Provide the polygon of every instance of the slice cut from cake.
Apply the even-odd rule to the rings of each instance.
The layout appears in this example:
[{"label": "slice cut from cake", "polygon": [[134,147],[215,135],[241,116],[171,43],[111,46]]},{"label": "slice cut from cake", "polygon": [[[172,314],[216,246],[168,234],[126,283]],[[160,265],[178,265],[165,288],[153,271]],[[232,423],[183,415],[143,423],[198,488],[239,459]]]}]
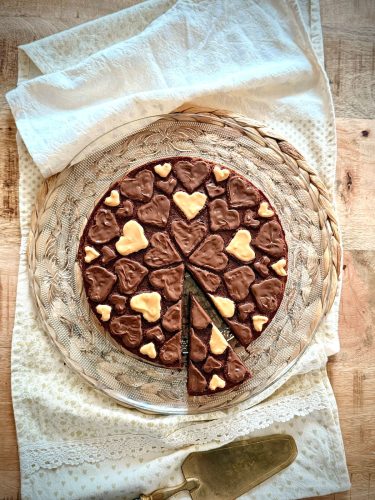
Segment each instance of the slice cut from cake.
[{"label": "slice cut from cake", "polygon": [[220,331],[214,324],[209,316],[199,303],[195,296],[191,294],[190,299],[190,318],[189,351],[188,380],[187,384],[189,395],[205,395],[214,393],[220,391],[227,390],[240,385],[251,376],[250,372],[230,346],[225,338]]}]

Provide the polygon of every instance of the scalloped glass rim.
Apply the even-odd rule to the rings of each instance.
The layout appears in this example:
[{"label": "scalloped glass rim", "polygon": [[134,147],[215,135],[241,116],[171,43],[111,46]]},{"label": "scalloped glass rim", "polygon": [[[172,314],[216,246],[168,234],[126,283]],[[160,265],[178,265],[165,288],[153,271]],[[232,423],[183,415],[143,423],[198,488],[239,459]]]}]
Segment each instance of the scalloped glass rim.
[{"label": "scalloped glass rim", "polygon": [[[241,138],[247,138],[246,128],[237,123],[204,113],[175,113],[165,115],[156,115],[138,119],[121,125],[107,132],[89,144],[73,158],[69,165],[74,169],[83,165],[88,165],[93,162],[97,162],[109,152],[115,151],[121,144],[157,123],[183,123],[192,127],[200,125],[203,130],[219,125],[220,130],[215,132],[219,135],[225,130],[235,143],[238,132]],[[170,402],[166,404],[155,404],[137,399],[105,385],[101,382],[93,380],[80,366],[80,362],[71,358],[58,340],[55,334],[50,335],[68,363],[68,364],[95,387],[113,398],[118,402],[127,406],[134,407],[146,412],[170,414],[184,414],[210,412],[225,409],[246,401],[248,407],[257,403],[262,399],[261,394],[268,390],[285,376],[296,363],[311,342],[324,315],[318,321],[314,321],[315,326],[309,334],[292,360],[283,367],[279,367],[269,379],[266,384],[252,391],[246,398],[234,397],[216,407],[210,404],[196,404],[190,407],[189,402],[185,406],[177,407]],[[109,182],[105,188],[100,188],[95,194],[95,200],[99,199],[110,184]],[[280,307],[279,311],[264,333],[270,332],[282,308]],[[49,321],[43,321],[47,329],[52,334],[53,327]],[[264,186],[260,184],[260,187],[273,202],[273,198]],[[289,262],[294,262],[291,252],[292,246],[289,240]],[[206,155],[198,152],[195,156],[205,156],[213,161],[219,161],[209,156],[206,151]],[[180,154],[194,156],[187,149],[181,149]],[[304,177],[299,175],[299,182],[308,186]],[[278,214],[282,221],[285,230],[284,217],[278,209]],[[113,180],[122,176],[116,172]],[[258,182],[251,178],[252,182],[259,186]],[[332,286],[331,280],[329,280],[328,287]],[[231,136],[232,130],[237,132]],[[150,160],[145,158],[142,163]],[[258,338],[250,347],[257,343]],[[224,393],[218,393],[221,398]],[[212,402],[215,395],[210,397]],[[289,235],[286,230],[287,241]],[[286,300],[284,294],[283,304]],[[233,390],[227,392],[233,394]],[[225,160],[220,162],[225,164]]]}]

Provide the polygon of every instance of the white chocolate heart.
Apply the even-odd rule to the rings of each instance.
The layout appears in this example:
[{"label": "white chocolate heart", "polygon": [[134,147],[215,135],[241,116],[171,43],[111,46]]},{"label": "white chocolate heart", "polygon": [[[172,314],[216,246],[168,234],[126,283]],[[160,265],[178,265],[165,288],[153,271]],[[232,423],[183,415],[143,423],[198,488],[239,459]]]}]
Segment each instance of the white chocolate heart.
[{"label": "white chocolate heart", "polygon": [[104,203],[108,206],[115,207],[119,205],[120,203],[120,196],[118,191],[116,190],[112,190],[110,196],[105,198]]},{"label": "white chocolate heart", "polygon": [[112,307],[108,305],[106,305],[100,304],[96,306],[96,309],[97,313],[101,315],[101,320],[103,321],[107,321],[109,320],[111,315]]},{"label": "white chocolate heart", "polygon": [[154,170],[159,176],[164,178],[168,176],[172,168],[171,164],[169,163],[165,163],[163,164],[159,164],[154,167]]},{"label": "white chocolate heart", "polygon": [[212,329],[210,338],[209,342],[210,350],[214,355],[219,355],[223,353],[226,349],[228,345],[228,343],[222,334],[215,325],[212,325]]},{"label": "white chocolate heart", "polygon": [[154,359],[156,358],[157,354],[154,343],[152,342],[145,344],[144,345],[140,347],[139,352],[144,355],[148,356],[149,358]]},{"label": "white chocolate heart", "polygon": [[115,244],[117,250],[120,255],[126,256],[130,254],[146,248],[149,243],[145,236],[143,228],[138,222],[134,220],[129,220],[123,227],[123,234]]},{"label": "white chocolate heart", "polygon": [[130,302],[130,306],[134,311],[142,313],[144,319],[150,322],[155,322],[160,318],[161,308],[161,295],[157,292],[147,292],[132,296]]},{"label": "white chocolate heart", "polygon": [[216,296],[209,294],[214,304],[220,313],[224,318],[230,318],[234,315],[235,309],[235,303],[230,299],[218,296]]},{"label": "white chocolate heart", "polygon": [[226,248],[226,251],[240,260],[244,262],[249,262],[255,258],[255,253],[250,245],[251,239],[251,233],[247,230],[241,229],[237,231],[237,232]]},{"label": "white chocolate heart", "polygon": [[173,195],[173,199],[175,203],[184,214],[188,220],[192,219],[204,208],[207,198],[205,194],[199,192],[195,192],[191,194],[182,191],[178,191]]},{"label": "white chocolate heart", "polygon": [[100,254],[99,252],[95,250],[95,248],[88,246],[87,246],[84,248],[85,252],[85,257],[84,259],[86,263],[90,263],[91,262],[100,256]]},{"label": "white chocolate heart", "polygon": [[267,218],[271,217],[274,215],[274,211],[270,208],[268,202],[264,202],[261,202],[258,210],[258,215],[262,217]]},{"label": "white chocolate heart", "polygon": [[216,374],[214,374],[211,379],[209,384],[209,388],[211,391],[215,391],[218,388],[223,388],[226,386],[226,382]]},{"label": "white chocolate heart", "polygon": [[215,166],[213,170],[214,175],[217,182],[220,182],[225,180],[229,177],[230,173],[230,172],[228,169],[219,167],[220,166]]},{"label": "white chocolate heart", "polygon": [[251,317],[253,322],[254,328],[257,332],[261,332],[263,328],[263,325],[268,322],[268,317],[260,315],[255,315]]},{"label": "white chocolate heart", "polygon": [[287,276],[287,273],[285,269],[286,263],[286,259],[283,258],[271,265],[271,268],[280,276]]}]

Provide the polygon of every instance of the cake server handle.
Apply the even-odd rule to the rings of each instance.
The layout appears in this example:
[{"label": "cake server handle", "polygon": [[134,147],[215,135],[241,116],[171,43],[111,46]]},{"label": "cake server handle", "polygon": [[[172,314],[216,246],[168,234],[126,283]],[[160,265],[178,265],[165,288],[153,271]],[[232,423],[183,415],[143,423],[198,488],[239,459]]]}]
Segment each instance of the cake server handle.
[{"label": "cake server handle", "polygon": [[165,500],[176,494],[181,491],[185,490],[190,491],[198,487],[200,484],[199,480],[195,478],[189,478],[181,484],[174,487],[163,488],[156,490],[150,494],[142,494],[134,500]]}]

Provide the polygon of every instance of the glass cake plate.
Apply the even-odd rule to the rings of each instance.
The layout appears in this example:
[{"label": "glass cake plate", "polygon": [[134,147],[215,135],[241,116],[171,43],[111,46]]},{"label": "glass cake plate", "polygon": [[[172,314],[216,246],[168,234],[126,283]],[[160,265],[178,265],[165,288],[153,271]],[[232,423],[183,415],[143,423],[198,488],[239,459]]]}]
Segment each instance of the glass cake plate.
[{"label": "glass cake plate", "polygon": [[[334,264],[336,248],[332,248],[332,231],[315,190],[311,186],[305,170],[296,167],[296,161],[288,161],[288,151],[298,153],[283,141],[285,154],[278,148],[278,140],[239,120],[206,113],[177,112],[142,119],[125,124],[102,136],[85,148],[62,173],[46,181],[33,218],[29,249],[30,278],[42,323],[68,364],[94,386],[124,405],[148,412],[170,414],[190,414],[226,409],[240,403],[250,406],[262,400],[262,393],[277,383],[295,363],[312,340],[318,324],[329,307],[336,285]],[[188,156],[199,157],[232,167],[247,178],[263,192],[275,208],[283,226],[288,246],[288,278],[282,302],[274,318],[259,338],[245,350],[232,339],[231,345],[253,374],[252,378],[237,389],[206,396],[188,396],[186,389],[186,370],[175,371],[156,366],[133,356],[123,349],[105,332],[89,308],[77,259],[77,253],[80,237],[91,212],[107,188],[130,169],[148,162],[172,156]],[[187,277],[185,290],[195,285]],[[220,327],[223,323],[216,317]]]}]

